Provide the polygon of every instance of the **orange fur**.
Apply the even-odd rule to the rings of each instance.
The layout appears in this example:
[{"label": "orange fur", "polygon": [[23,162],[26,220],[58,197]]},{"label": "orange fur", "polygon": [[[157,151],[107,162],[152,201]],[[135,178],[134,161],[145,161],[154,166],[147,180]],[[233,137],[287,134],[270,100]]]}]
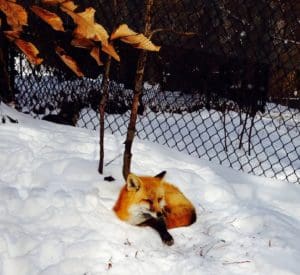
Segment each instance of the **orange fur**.
[{"label": "orange fur", "polygon": [[113,209],[120,219],[135,225],[139,225],[150,218],[156,218],[163,214],[165,222],[168,229],[178,227],[191,225],[196,219],[196,214],[195,209],[191,202],[187,199],[179,189],[173,185],[164,181],[162,178],[164,174],[163,172],[162,175],[158,175],[154,177],[143,176],[139,177],[133,174],[129,175],[125,186],[121,189],[119,197]]}]

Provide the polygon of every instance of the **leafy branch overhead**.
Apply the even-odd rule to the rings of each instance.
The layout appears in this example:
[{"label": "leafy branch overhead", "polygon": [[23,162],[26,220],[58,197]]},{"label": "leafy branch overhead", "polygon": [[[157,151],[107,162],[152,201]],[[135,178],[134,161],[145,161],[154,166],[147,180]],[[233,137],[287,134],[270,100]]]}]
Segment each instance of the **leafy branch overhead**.
[{"label": "leafy branch overhead", "polygon": [[22,6],[18,4],[14,1],[0,0],[0,11],[1,11],[5,14],[7,23],[14,31],[22,31],[23,27],[27,25],[28,23],[28,16],[26,11]]},{"label": "leafy branch overhead", "polygon": [[62,48],[58,46],[55,49],[55,50],[57,54],[64,63],[79,77],[85,76],[84,75],[80,69],[77,64],[72,58],[73,57],[68,56],[63,48]]},{"label": "leafy branch overhead", "polygon": [[39,51],[35,46],[33,43],[29,42],[19,38],[20,37],[20,33],[21,32],[12,30],[13,31],[6,31],[4,32],[6,36],[10,41],[14,42],[17,47],[23,52],[28,59],[31,64],[37,65],[41,64],[43,61],[43,59],[39,57],[38,58],[39,52]]},{"label": "leafy branch overhead", "polygon": [[[31,12],[51,27],[56,32],[65,33],[71,31],[65,29],[64,22],[62,18],[56,13],[51,11],[52,6],[57,7],[64,13],[71,17],[75,25],[75,29],[71,30],[72,34],[71,46],[88,50],[91,57],[96,61],[97,65],[103,65],[100,56],[102,51],[120,62],[120,58],[111,41],[118,39],[125,43],[129,43],[132,47],[149,51],[159,51],[160,47],[155,45],[146,37],[142,33],[137,33],[129,28],[125,23],[116,28],[110,36],[106,30],[102,25],[96,22],[95,17],[95,10],[92,6],[87,8],[82,12],[76,12],[77,6],[73,1],[63,0],[42,0],[43,8],[38,5],[34,5],[30,7]],[[12,42],[25,54],[27,58],[32,64],[37,65],[41,64],[44,60],[40,56],[38,48],[31,41],[25,41],[22,37],[22,33],[25,33],[24,28],[25,26],[29,28],[28,23],[28,17],[31,16],[25,8],[14,0],[0,0],[0,11],[5,15],[7,25],[11,28],[4,32],[7,38]],[[59,57],[65,65],[69,67],[76,75],[80,77],[84,75],[75,59],[68,54],[62,47],[55,45],[54,51]]]},{"label": "leafy branch overhead", "polygon": [[0,0],[0,10],[6,17],[7,26],[8,24],[12,29],[4,32],[4,33],[8,39],[14,43],[28,58],[31,63],[37,65],[42,63],[43,59],[38,57],[39,51],[32,43],[24,40],[20,38],[20,35],[23,30],[23,27],[28,25],[28,15],[25,9],[14,1]]},{"label": "leafy branch overhead", "polygon": [[54,30],[63,32],[65,31],[64,29],[63,22],[60,17],[56,14],[40,7],[35,5],[31,7],[31,9],[32,11],[45,22],[51,26]]}]

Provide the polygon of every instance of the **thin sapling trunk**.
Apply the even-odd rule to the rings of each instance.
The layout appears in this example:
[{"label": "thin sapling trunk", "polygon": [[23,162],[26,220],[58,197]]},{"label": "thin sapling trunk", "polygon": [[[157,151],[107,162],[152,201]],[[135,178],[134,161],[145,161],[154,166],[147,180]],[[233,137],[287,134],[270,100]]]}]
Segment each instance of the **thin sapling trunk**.
[{"label": "thin sapling trunk", "polygon": [[100,156],[99,161],[98,172],[103,175],[104,157],[104,131],[105,109],[107,101],[109,94],[108,90],[109,88],[109,76],[111,64],[111,56],[108,56],[108,58],[105,64],[105,72],[103,78],[102,87],[102,95],[99,106],[100,122],[100,127],[99,131],[100,139],[99,145],[100,143]]},{"label": "thin sapling trunk", "polygon": [[[139,102],[139,100],[142,93],[144,72],[147,59],[147,51],[142,50],[138,58],[136,74],[134,88],[134,94],[131,111],[130,119],[128,127],[127,134],[125,142],[125,149],[123,159],[123,176],[125,180],[127,177],[130,172],[132,153],[131,154],[132,145],[136,130],[136,124]],[[151,11],[154,1],[155,0],[146,0],[145,24],[144,35],[149,38],[151,27]]]}]

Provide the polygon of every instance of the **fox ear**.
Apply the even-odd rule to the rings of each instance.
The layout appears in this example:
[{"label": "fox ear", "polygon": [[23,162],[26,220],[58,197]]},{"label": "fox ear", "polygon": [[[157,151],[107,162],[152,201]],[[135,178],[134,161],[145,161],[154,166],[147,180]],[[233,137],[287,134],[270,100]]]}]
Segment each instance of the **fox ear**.
[{"label": "fox ear", "polygon": [[153,177],[160,179],[163,179],[166,173],[166,171],[163,171],[158,174]]},{"label": "fox ear", "polygon": [[127,190],[130,191],[138,191],[140,188],[141,183],[139,177],[131,173],[130,173],[127,178]]}]

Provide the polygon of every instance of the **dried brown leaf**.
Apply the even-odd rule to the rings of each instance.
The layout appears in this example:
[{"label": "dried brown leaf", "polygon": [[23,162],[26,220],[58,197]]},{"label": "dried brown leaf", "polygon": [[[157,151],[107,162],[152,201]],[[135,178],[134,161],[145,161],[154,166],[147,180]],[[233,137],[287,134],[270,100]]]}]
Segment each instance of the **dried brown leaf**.
[{"label": "dried brown leaf", "polygon": [[35,45],[30,42],[25,41],[21,39],[17,39],[16,41],[15,39],[15,43],[21,50],[26,56],[30,63],[37,65],[41,64],[43,61],[43,59],[39,57],[38,58],[39,51],[35,46]]},{"label": "dried brown leaf", "polygon": [[19,38],[21,33],[21,31],[18,31],[13,30],[9,31],[4,31],[4,33],[9,40],[13,42],[14,40]]},{"label": "dried brown leaf", "polygon": [[63,3],[60,5],[67,9],[71,11],[73,11],[79,6],[73,3],[75,2],[71,1],[67,1]]},{"label": "dried brown leaf", "polygon": [[101,50],[102,48],[102,52],[103,51],[114,58],[116,61],[120,62],[120,58],[116,51],[115,50],[113,46],[114,45],[108,44],[103,44]]},{"label": "dried brown leaf", "polygon": [[128,24],[122,24],[113,32],[110,38],[111,40],[118,39],[119,39],[124,42],[132,45],[133,47],[150,51],[159,51],[161,46],[157,46],[152,43],[151,40],[146,37],[142,34],[139,34],[132,30],[126,25]]},{"label": "dried brown leaf", "polygon": [[32,6],[31,9],[33,12],[45,22],[51,26],[54,30],[59,31],[65,31],[63,26],[63,22],[60,17],[56,14],[45,9],[41,8],[37,6]]},{"label": "dried brown leaf", "polygon": [[56,53],[65,64],[79,77],[83,77],[84,75],[80,68],[79,67],[76,61],[71,57],[67,55],[64,49],[58,46],[55,49]]},{"label": "dried brown leaf", "polygon": [[54,5],[61,4],[67,1],[65,0],[42,0],[42,3],[48,5]]},{"label": "dried brown leaf", "polygon": [[8,38],[10,41],[14,42],[17,47],[24,53],[29,62],[35,65],[38,65],[42,63],[43,61],[43,59],[39,57],[38,58],[39,51],[35,46],[35,45],[30,42],[24,40],[19,38],[20,34],[20,32],[18,31],[6,31],[5,34]]},{"label": "dried brown leaf", "polygon": [[28,22],[28,15],[25,9],[20,5],[16,3],[13,2],[15,1],[0,0],[0,9],[6,16],[8,25],[10,25],[11,26],[13,30],[20,31],[22,30],[23,26],[26,26]]},{"label": "dried brown leaf", "polygon": [[100,58],[100,48],[98,47],[93,47],[91,51],[90,52],[91,57],[97,62],[98,66],[103,65],[103,63]]},{"label": "dried brown leaf", "polygon": [[123,37],[134,35],[138,34],[137,33],[129,28],[127,24],[122,24],[115,29],[111,35],[110,39],[112,40],[117,39]]},{"label": "dried brown leaf", "polygon": [[132,45],[133,47],[149,51],[159,51],[161,47],[159,46],[154,45],[151,41],[142,34],[138,34],[136,35],[128,36],[121,38],[121,41]]},{"label": "dried brown leaf", "polygon": [[92,41],[88,39],[84,38],[74,38],[73,40],[72,38],[71,44],[72,46],[80,48],[88,49],[92,49],[95,45],[96,44]]},{"label": "dried brown leaf", "polygon": [[44,0],[41,2],[47,5],[58,5],[66,8],[67,9],[71,11],[73,11],[78,7],[73,1],[69,0]]},{"label": "dried brown leaf", "polygon": [[71,17],[77,26],[74,31],[74,37],[79,38],[85,38],[90,39],[94,41],[99,41],[103,44],[108,44],[108,40],[109,36],[107,32],[102,25],[96,23],[94,17],[95,13],[95,9],[91,8],[91,7],[86,9],[85,11],[80,13],[76,13],[72,11],[67,8],[62,6],[61,9]]},{"label": "dried brown leaf", "polygon": [[71,45],[78,48],[89,49],[90,51],[90,56],[96,61],[99,66],[104,64],[102,62],[100,59],[100,48],[97,46],[96,46],[94,42],[88,39],[84,38],[75,38],[71,41]]}]

